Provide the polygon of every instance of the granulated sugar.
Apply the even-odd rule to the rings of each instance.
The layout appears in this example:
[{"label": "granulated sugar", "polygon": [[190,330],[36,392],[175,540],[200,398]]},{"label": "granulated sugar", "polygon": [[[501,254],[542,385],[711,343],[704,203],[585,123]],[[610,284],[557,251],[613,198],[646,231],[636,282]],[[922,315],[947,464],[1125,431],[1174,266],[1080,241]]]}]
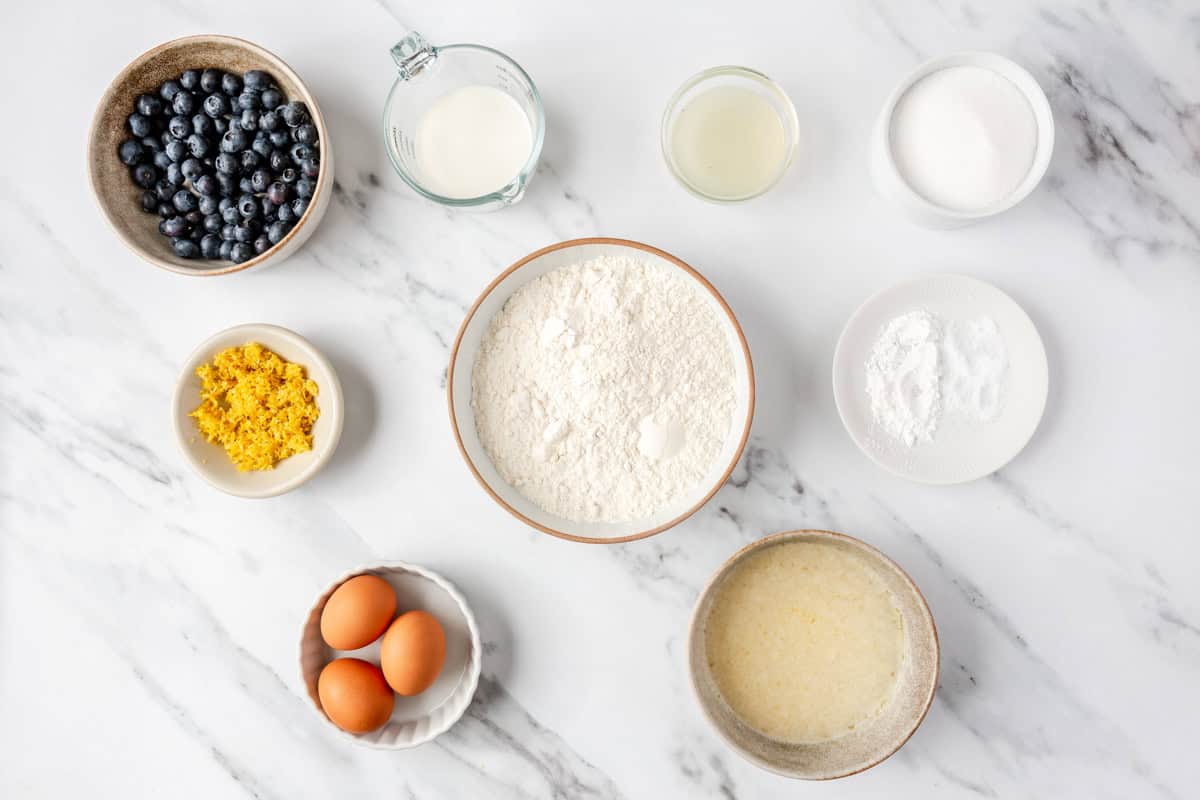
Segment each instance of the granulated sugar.
[{"label": "granulated sugar", "polygon": [[556,269],[518,289],[490,322],[472,372],[472,405],[481,442],[501,476],[545,511],[576,521],[622,522],[646,517],[679,499],[703,480],[720,454],[731,425],[735,401],[735,370],[730,346],[717,310],[697,283],[679,269],[661,264],[610,256]]}]

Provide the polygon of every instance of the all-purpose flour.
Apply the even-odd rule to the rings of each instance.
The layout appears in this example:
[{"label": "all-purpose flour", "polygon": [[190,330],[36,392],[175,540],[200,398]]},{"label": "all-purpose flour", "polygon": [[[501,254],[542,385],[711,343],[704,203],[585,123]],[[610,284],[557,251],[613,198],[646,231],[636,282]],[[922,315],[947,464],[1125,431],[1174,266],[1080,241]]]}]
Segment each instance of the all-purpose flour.
[{"label": "all-purpose flour", "polygon": [[572,520],[618,522],[646,517],[674,501],[700,483],[719,455],[731,425],[735,401],[735,371],[731,350],[716,310],[693,280],[674,267],[620,257],[607,257],[556,269],[518,289],[490,322],[473,369],[472,402],[481,443],[502,477],[544,510]]},{"label": "all-purpose flour", "polygon": [[1007,368],[1006,348],[996,322],[989,317],[945,324],[929,311],[917,310],[895,317],[886,324],[875,342],[866,365],[866,386],[874,419],[889,435],[909,446],[932,440],[944,414],[954,414],[970,422],[988,422],[996,418],[1001,408],[1003,379]]}]

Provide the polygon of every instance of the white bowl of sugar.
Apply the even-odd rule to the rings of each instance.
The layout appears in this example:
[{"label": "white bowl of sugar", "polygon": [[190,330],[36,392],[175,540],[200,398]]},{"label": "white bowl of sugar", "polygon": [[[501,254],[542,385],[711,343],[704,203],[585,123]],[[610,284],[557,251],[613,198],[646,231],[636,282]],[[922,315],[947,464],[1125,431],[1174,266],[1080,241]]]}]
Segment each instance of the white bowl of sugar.
[{"label": "white bowl of sugar", "polygon": [[447,382],[452,429],[467,466],[488,494],[504,509],[529,526],[560,538],[591,543],[619,543],[647,537],[679,524],[705,504],[729,478],[747,442],[754,409],[754,376],[748,345],[733,312],[713,286],[683,261],[648,245],[621,239],[593,238],[558,243],[523,258],[496,278],[483,292],[467,314],[451,353]]},{"label": "white bowl of sugar", "polygon": [[934,59],[917,67],[889,95],[880,113],[872,138],[870,158],[871,176],[879,194],[917,224],[935,228],[955,228],[993,216],[1015,206],[1033,191],[1048,169],[1054,142],[1054,122],[1047,96],[1030,73],[1006,57],[984,52],[961,52]]}]

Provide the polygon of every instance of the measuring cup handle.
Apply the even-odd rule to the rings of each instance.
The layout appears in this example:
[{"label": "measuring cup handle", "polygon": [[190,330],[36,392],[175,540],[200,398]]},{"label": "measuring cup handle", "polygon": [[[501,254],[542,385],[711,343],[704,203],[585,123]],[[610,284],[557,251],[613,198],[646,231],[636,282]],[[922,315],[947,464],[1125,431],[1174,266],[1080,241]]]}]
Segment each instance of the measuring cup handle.
[{"label": "measuring cup handle", "polygon": [[419,74],[436,56],[436,49],[420,34],[414,31],[407,34],[391,48],[390,52],[399,69],[400,78],[407,81]]}]

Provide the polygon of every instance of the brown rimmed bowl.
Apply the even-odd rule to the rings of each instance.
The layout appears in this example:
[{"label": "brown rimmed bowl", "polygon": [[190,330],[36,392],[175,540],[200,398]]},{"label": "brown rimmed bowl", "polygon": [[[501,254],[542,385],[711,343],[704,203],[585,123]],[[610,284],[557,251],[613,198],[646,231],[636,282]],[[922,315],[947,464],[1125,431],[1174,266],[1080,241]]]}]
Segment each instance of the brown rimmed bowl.
[{"label": "brown rimmed bowl", "polygon": [[[313,232],[326,211],[333,193],[333,158],[327,126],[315,98],[294,71],[278,56],[251,42],[229,36],[199,35],[176,39],[157,46],[137,57],[116,76],[98,103],[89,132],[87,153],[90,184],[102,213],[127,247],[144,261],[182,275],[205,276],[225,275],[280,262],[296,252]],[[136,98],[143,93],[155,94],[160,84],[187,69],[212,67],[241,74],[257,68],[269,73],[288,99],[304,101],[319,135],[320,169],[313,195],[303,216],[280,242],[262,254],[240,264],[224,261],[180,258],[174,254],[169,239],[158,232],[159,216],[142,210],[140,200],[143,190],[132,182],[129,170],[120,160],[116,151],[123,140],[131,137],[126,121],[133,109]]]},{"label": "brown rimmed bowl", "polygon": [[[899,750],[921,725],[933,701],[939,675],[940,651],[935,623],[925,599],[911,578],[892,559],[865,543],[848,535],[820,530],[799,530],[773,534],[750,544],[735,553],[717,571],[699,595],[690,623],[688,638],[688,668],[692,687],[703,713],[716,732],[739,755],[759,767],[786,777],[813,780],[827,780],[851,776],[877,765]],[[783,742],[760,733],[737,716],[721,696],[707,662],[706,624],[714,601],[725,579],[748,557],[775,546],[794,542],[817,542],[843,548],[857,556],[889,588],[901,617],[905,635],[905,657],[892,698],[876,717],[844,736],[825,742],[806,744]]]},{"label": "brown rimmed bowl", "polygon": [[[454,436],[469,469],[492,499],[518,519],[542,532],[573,541],[593,543],[621,543],[649,537],[679,524],[700,509],[725,483],[744,449],[752,423],[755,400],[754,373],[747,341],[731,309],[714,287],[690,265],[661,250],[638,242],[613,238],[588,238],[560,242],[532,253],[513,264],[488,285],[469,310],[453,345],[447,376],[449,411]],[[539,508],[499,475],[479,440],[471,400],[472,373],[482,339],[490,322],[515,291],[536,278],[561,267],[607,256],[620,256],[658,263],[682,270],[704,291],[723,323],[736,371],[736,404],[729,432],[720,454],[701,483],[680,500],[649,517],[622,523],[582,522],[569,520]]]}]

